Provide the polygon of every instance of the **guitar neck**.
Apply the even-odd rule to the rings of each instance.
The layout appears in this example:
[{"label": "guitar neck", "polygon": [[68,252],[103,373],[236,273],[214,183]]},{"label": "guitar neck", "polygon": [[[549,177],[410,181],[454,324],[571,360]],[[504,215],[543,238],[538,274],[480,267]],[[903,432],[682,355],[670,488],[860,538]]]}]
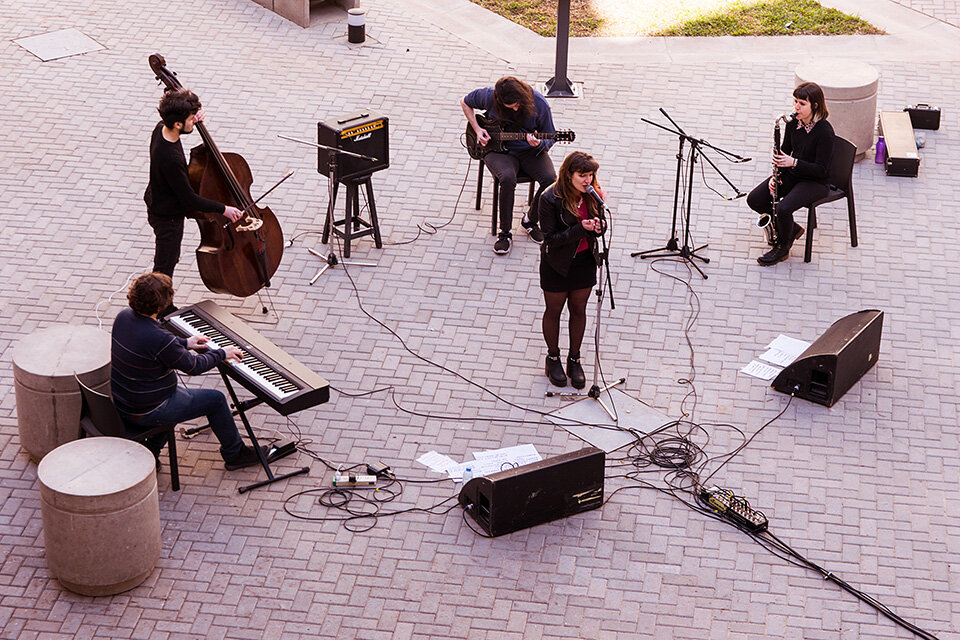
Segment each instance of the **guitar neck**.
[{"label": "guitar neck", "polygon": [[[510,141],[525,140],[528,134],[524,132],[499,132],[499,133],[490,134],[492,138],[501,141]],[[537,138],[542,140],[554,138],[555,134],[551,133],[543,133],[541,134],[533,134]]]}]

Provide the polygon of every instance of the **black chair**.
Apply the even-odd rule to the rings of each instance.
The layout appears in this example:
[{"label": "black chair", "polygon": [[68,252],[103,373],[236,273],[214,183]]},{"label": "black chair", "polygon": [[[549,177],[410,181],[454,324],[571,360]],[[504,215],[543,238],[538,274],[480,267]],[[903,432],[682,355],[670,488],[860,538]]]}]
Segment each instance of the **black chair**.
[{"label": "black chair", "polygon": [[811,262],[814,230],[817,226],[816,208],[821,205],[842,199],[846,197],[852,247],[857,247],[858,243],[856,230],[855,207],[852,183],[852,174],[856,151],[855,145],[843,138],[835,136],[833,146],[833,150],[828,175],[829,192],[827,196],[811,204],[808,208],[807,233],[804,258],[804,262]]},{"label": "black chair", "polygon": [[[494,236],[498,235],[499,220],[498,215],[498,206],[500,183],[499,179],[491,172],[494,179],[491,232]],[[532,205],[534,197],[536,184],[535,179],[522,171],[518,171],[517,181],[518,185],[528,183],[529,189],[527,205]],[[480,211],[481,205],[483,178],[485,166],[483,158],[479,159],[476,199],[475,209]]]},{"label": "black chair", "polygon": [[176,452],[175,424],[157,427],[143,432],[132,431],[122,419],[113,403],[112,397],[99,392],[89,387],[81,381],[79,377],[75,376],[82,395],[82,404],[79,437],[92,436],[107,436],[125,438],[142,443],[157,435],[167,435],[171,475],[171,486],[174,491],[180,491],[178,466]]}]

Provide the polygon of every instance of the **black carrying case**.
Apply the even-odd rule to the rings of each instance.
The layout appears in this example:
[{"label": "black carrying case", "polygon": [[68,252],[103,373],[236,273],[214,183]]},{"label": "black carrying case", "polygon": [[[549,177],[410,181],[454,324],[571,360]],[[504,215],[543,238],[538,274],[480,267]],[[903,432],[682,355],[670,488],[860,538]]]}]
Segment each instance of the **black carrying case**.
[{"label": "black carrying case", "polygon": [[922,129],[935,130],[939,129],[941,112],[939,107],[932,107],[927,104],[922,103],[903,108],[909,114],[913,128],[918,129]]}]

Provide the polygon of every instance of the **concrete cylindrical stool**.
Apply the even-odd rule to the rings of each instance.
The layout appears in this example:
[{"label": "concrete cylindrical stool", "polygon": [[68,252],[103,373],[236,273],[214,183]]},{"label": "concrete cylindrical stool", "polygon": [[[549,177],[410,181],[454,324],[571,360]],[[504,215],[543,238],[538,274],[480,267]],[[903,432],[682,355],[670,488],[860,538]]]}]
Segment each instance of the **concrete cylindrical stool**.
[{"label": "concrete cylindrical stool", "polygon": [[94,596],[115,594],[131,589],[145,580],[154,569],[161,553],[161,532],[154,456],[146,447],[127,439],[108,437],[90,437],[61,445],[44,457],[38,467],[43,528],[48,568],[65,588],[81,594]]},{"label": "concrete cylindrical stool", "polygon": [[363,43],[365,40],[365,10],[358,8],[352,8],[348,10],[348,42],[353,43]]},{"label": "concrete cylindrical stool", "polygon": [[877,117],[877,94],[880,74],[873,66],[859,61],[824,59],[811,61],[798,65],[795,72],[796,85],[805,82],[815,82],[823,89],[830,122],[836,134],[848,140],[856,146],[858,160],[873,146]]},{"label": "concrete cylindrical stool", "polygon": [[80,390],[74,378],[75,373],[94,389],[101,390],[106,388],[110,377],[111,335],[94,327],[73,325],[55,325],[34,332],[19,341],[12,352],[18,425],[21,445],[35,462],[57,447],[78,437],[81,402]]}]

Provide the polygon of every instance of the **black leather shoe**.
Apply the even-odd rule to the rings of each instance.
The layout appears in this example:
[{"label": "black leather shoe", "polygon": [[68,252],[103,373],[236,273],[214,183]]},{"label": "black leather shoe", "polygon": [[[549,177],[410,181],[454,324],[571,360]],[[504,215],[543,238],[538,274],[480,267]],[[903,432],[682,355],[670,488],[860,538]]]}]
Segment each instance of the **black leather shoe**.
[{"label": "black leather shoe", "polygon": [[797,240],[803,235],[805,231],[803,227],[795,222],[793,226],[793,236],[791,242],[791,244]]},{"label": "black leather shoe", "polygon": [[560,387],[566,386],[567,382],[567,378],[562,365],[559,355],[553,356],[547,355],[545,363],[545,373],[553,385]]},{"label": "black leather shoe", "polygon": [[[231,471],[259,464],[259,459],[254,449],[244,444],[241,450],[229,459],[225,460],[225,468]],[[265,447],[261,448],[266,457],[266,451]]]},{"label": "black leather shoe", "polygon": [[583,368],[582,368],[579,357],[568,356],[567,361],[567,374],[570,380],[570,385],[577,389],[583,389],[585,386],[586,380]]},{"label": "black leather shoe", "polygon": [[772,266],[788,258],[790,250],[789,246],[778,245],[758,258],[757,261],[761,266]]}]

